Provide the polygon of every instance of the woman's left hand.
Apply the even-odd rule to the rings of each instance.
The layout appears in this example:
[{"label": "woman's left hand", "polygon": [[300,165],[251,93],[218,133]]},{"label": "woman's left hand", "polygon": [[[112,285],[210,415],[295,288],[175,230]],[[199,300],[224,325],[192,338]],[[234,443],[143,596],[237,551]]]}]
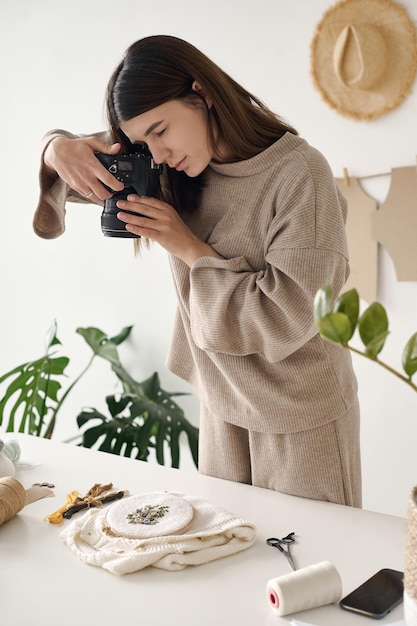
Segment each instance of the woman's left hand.
[{"label": "woman's left hand", "polygon": [[[143,197],[133,194],[128,196],[127,200],[119,200],[116,205],[122,210],[116,215],[120,220],[126,223],[126,230],[140,236],[155,241],[173,255],[181,259],[190,267],[199,257],[208,256],[221,258],[213,248],[199,239],[187,226],[173,207],[166,202],[150,197]],[[124,210],[134,212],[135,216],[124,212]]]}]

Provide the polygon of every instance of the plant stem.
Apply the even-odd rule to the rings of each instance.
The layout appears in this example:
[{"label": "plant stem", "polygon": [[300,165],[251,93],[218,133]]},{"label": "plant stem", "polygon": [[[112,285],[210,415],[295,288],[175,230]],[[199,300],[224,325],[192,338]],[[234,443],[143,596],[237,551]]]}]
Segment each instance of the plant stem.
[{"label": "plant stem", "polygon": [[382,361],[376,358],[371,357],[365,353],[353,347],[348,344],[341,344],[346,348],[353,352],[362,356],[378,364],[385,369],[393,374],[404,382],[408,385],[415,391],[417,392],[417,386],[412,382],[410,378],[408,378]]},{"label": "plant stem", "polygon": [[71,443],[77,440],[82,440],[82,434],[78,434],[64,440],[63,443]]},{"label": "plant stem", "polygon": [[74,387],[85,374],[91,366],[95,356],[95,353],[93,355],[85,368],[81,372],[78,376],[71,384],[67,389],[56,406],[54,410],[46,432],[44,437],[50,439],[52,435],[55,426],[56,418],[57,414],[66,398]]}]

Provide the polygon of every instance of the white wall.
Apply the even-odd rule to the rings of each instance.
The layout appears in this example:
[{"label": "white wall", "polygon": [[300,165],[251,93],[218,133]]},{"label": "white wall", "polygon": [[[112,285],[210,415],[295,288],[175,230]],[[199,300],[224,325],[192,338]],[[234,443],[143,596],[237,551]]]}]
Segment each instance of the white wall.
[{"label": "white wall", "polygon": [[[213,0],[209,3],[192,0],[145,2],[141,0],[72,0],[66,3],[55,0],[18,0],[0,5],[0,23],[2,151],[0,254],[1,282],[0,375],[17,364],[42,354],[45,333],[55,317],[58,322],[59,336],[71,361],[68,371],[71,377],[79,372],[91,354],[75,330],[79,326],[97,326],[112,335],[128,324],[135,324],[133,338],[121,350],[122,360],[139,380],[158,370],[165,388],[172,391],[191,391],[189,387],[166,371],[164,364],[175,303],[165,252],[155,248],[138,260],[133,257],[131,242],[104,238],[100,230],[100,209],[75,205],[69,207],[66,234],[57,240],[47,242],[33,235],[31,221],[38,194],[37,176],[40,138],[49,128],[60,127],[77,132],[90,132],[104,128],[103,104],[106,81],[126,47],[141,36],[164,33],[180,36],[197,45],[233,76],[296,126],[304,137],[326,155],[337,177],[347,167],[351,175],[364,176],[415,163],[417,148],[416,91],[396,110],[372,122],[359,122],[342,117],[326,106],[313,86],[309,66],[309,49],[314,30],[324,11],[334,3],[329,0]],[[404,384],[358,356],[355,361],[360,387],[363,421],[364,507],[404,516],[409,492],[417,480],[417,396]],[[389,256],[382,250],[378,299],[385,304],[391,321],[392,334],[382,356],[398,368],[403,344],[416,329],[417,283],[398,283]],[[75,433],[75,417],[83,405],[105,409],[104,396],[113,391],[113,379],[106,365],[99,363],[66,404],[54,437],[63,439]],[[367,187],[378,200],[385,198],[390,178],[369,180]],[[198,424],[198,403],[193,395],[181,401],[189,419]],[[402,3],[416,22],[417,2],[406,0]]]}]

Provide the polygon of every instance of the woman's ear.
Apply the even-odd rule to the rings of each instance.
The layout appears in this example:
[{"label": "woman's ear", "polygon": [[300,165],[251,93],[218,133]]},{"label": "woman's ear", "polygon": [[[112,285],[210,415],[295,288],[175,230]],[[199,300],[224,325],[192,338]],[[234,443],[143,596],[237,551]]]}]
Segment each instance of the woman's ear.
[{"label": "woman's ear", "polygon": [[209,109],[212,105],[212,101],[211,99],[202,85],[197,81],[193,81],[192,86],[192,90],[196,92],[201,97],[204,99]]}]

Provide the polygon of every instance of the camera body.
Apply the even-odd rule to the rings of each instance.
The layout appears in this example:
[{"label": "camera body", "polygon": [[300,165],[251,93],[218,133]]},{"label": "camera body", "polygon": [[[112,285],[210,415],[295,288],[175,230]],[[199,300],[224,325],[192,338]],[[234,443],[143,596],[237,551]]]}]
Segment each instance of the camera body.
[{"label": "camera body", "polygon": [[104,235],[110,237],[134,238],[138,236],[126,231],[124,223],[117,218],[117,214],[120,210],[116,205],[117,201],[126,199],[129,194],[136,194],[142,196],[155,196],[159,189],[159,181],[162,170],[162,165],[155,164],[151,155],[144,144],[134,144],[135,152],[125,154],[109,155],[95,151],[95,155],[106,169],[118,180],[122,182],[125,186],[122,191],[114,193],[110,198],[105,200],[101,220],[101,228]]}]

